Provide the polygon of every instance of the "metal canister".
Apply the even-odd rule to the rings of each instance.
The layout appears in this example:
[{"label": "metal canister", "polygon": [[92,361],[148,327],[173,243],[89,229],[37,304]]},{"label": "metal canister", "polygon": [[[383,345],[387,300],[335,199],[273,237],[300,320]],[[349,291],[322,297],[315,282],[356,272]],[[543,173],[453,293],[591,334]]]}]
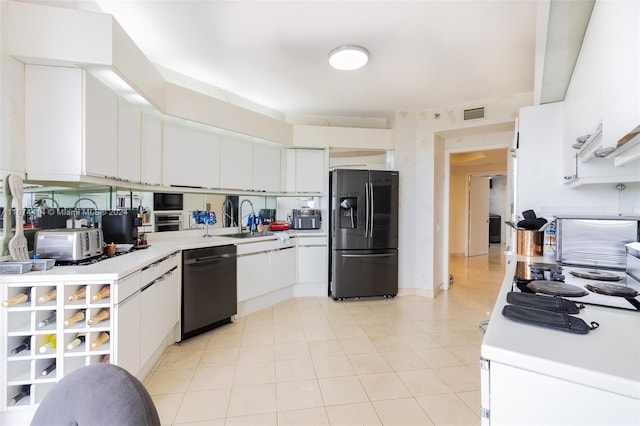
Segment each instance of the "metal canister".
[{"label": "metal canister", "polygon": [[543,241],[544,243],[544,232],[531,230],[517,229],[517,254],[527,256],[542,256],[544,248]]}]

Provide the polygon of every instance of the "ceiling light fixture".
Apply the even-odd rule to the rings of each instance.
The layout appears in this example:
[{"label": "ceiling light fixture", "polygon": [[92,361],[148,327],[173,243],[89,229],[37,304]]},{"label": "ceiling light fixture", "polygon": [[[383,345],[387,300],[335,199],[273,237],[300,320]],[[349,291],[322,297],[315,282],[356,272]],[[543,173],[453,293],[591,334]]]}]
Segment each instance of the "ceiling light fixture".
[{"label": "ceiling light fixture", "polygon": [[340,70],[355,70],[364,66],[368,61],[368,51],[363,47],[355,45],[343,45],[333,50],[329,55],[329,64],[334,68]]}]

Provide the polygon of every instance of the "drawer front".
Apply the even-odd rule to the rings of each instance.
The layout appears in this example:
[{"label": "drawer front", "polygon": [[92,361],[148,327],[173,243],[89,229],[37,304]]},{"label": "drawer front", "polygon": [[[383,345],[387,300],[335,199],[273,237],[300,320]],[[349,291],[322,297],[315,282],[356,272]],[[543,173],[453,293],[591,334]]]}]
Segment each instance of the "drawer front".
[{"label": "drawer front", "polygon": [[298,236],[298,246],[300,247],[315,246],[326,246],[327,244],[327,237],[323,236],[309,237],[304,237]]},{"label": "drawer front", "polygon": [[141,285],[141,274],[139,270],[134,273],[129,275],[122,279],[117,281],[115,288],[116,303],[120,303],[128,297],[140,289]]},{"label": "drawer front", "polygon": [[242,255],[254,253],[270,251],[282,247],[282,244],[277,240],[271,240],[267,241],[264,241],[252,243],[238,244],[237,247],[237,255]]},{"label": "drawer front", "polygon": [[143,268],[141,274],[141,282],[144,286],[164,274],[178,265],[179,258],[178,253],[174,253],[168,256],[150,264]]}]

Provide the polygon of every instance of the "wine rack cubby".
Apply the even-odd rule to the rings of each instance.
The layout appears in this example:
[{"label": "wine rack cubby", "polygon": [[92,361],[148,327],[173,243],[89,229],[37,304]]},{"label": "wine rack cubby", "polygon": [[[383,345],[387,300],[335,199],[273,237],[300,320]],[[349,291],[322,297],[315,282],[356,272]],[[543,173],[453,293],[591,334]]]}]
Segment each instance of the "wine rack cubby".
[{"label": "wine rack cubby", "polygon": [[[106,281],[60,281],[62,282],[9,283],[0,289],[0,300],[5,301],[1,310],[2,323],[6,324],[3,331],[6,344],[6,353],[1,357],[4,361],[2,366],[5,370],[6,384],[1,391],[0,411],[19,410],[39,403],[63,376],[86,365],[111,361],[113,345],[111,341],[113,305],[110,290],[113,283]],[[70,324],[64,324],[75,315],[83,317]],[[20,301],[13,304],[12,298]],[[93,317],[101,320],[92,322]],[[77,344],[70,345],[78,338]]]}]

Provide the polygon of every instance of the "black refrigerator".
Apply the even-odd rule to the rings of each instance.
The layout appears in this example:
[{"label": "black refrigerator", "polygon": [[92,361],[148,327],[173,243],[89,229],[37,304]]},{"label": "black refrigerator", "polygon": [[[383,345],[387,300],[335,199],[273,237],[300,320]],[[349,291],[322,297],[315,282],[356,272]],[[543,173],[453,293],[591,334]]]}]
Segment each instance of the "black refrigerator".
[{"label": "black refrigerator", "polygon": [[398,197],[399,175],[398,171],[387,171],[336,169],[330,172],[330,232],[329,293],[335,300],[356,297],[379,296],[392,297],[396,295],[398,290]]}]

